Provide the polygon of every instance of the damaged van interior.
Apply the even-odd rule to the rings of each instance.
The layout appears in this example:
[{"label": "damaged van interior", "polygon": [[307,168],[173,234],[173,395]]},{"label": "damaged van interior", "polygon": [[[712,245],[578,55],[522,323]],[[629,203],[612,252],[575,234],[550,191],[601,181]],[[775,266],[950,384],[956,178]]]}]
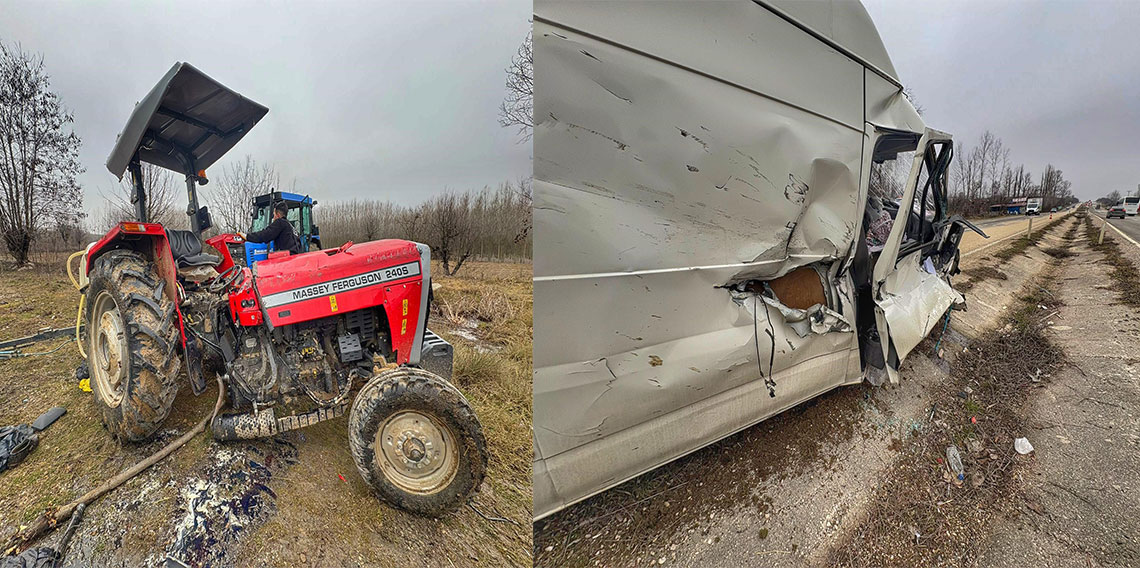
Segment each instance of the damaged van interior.
[{"label": "damaged van interior", "polygon": [[871,20],[859,2],[766,1],[725,5],[712,12],[690,4],[568,3],[535,2],[534,45],[536,64],[535,134],[534,515],[539,519],[844,384],[898,382],[901,362],[963,297],[951,287],[963,231],[976,228],[947,210],[947,186],[954,148],[951,135],[927,127],[906,96]]}]

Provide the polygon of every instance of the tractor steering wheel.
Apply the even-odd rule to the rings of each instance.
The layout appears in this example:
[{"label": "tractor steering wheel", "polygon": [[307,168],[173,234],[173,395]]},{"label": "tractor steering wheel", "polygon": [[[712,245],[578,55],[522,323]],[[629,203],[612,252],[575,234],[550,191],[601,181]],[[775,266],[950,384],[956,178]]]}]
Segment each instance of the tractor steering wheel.
[{"label": "tractor steering wheel", "polygon": [[207,290],[211,293],[220,293],[233,284],[242,273],[240,265],[235,264],[207,284]]}]

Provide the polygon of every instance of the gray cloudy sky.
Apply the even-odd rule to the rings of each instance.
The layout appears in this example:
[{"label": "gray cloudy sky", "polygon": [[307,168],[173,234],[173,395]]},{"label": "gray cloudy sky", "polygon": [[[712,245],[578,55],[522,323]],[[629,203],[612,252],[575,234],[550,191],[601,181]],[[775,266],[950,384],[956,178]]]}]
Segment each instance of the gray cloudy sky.
[{"label": "gray cloudy sky", "polygon": [[115,2],[0,0],[0,41],[19,42],[25,50],[42,53],[54,87],[75,115],[75,129],[84,142],[80,157],[87,170],[81,179],[89,212],[103,208],[99,190],[109,191],[117,181],[103,165],[132,108],[177,60],[189,62],[218,81],[271,109],[268,115],[210,172],[217,177],[224,165],[247,155],[277,164],[284,186],[295,177],[298,190],[326,200],[371,197],[412,205],[441,190],[477,188],[530,175],[531,144],[517,144],[515,131],[497,125],[497,108],[504,95],[505,68],[529,29],[530,0],[489,3],[429,2]]},{"label": "gray cloudy sky", "polygon": [[928,125],[953,133],[957,141],[971,146],[987,127],[1011,149],[1011,161],[1027,165],[1037,177],[1048,162],[1056,165],[1073,183],[1074,194],[1081,198],[1097,198],[1114,189],[1136,191],[1140,178],[1140,150],[1136,142],[1140,125],[1140,6],[1136,2],[1078,1],[1027,2],[915,2],[896,0],[864,0],[904,85],[912,88]]}]

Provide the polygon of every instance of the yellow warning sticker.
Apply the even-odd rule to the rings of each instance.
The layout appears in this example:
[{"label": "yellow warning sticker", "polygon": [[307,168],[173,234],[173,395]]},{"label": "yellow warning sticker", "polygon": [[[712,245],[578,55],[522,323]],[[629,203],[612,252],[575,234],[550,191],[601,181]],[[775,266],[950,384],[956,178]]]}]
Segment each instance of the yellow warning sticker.
[{"label": "yellow warning sticker", "polygon": [[407,300],[406,298],[402,300],[402,315],[407,316],[408,314],[408,298]]},{"label": "yellow warning sticker", "polygon": [[330,295],[329,298],[331,311],[335,312],[339,309],[338,308],[336,297],[335,295]]},{"label": "yellow warning sticker", "polygon": [[406,333],[407,324],[407,320],[405,317],[402,321],[401,330],[401,335],[405,335]]}]

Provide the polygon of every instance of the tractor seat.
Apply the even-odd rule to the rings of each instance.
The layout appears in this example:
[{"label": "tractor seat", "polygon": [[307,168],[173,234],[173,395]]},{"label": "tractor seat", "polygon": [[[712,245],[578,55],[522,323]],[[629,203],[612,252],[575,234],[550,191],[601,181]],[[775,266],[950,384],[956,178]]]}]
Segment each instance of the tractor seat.
[{"label": "tractor seat", "polygon": [[221,258],[203,252],[201,242],[196,234],[192,231],[167,229],[166,232],[173,257],[177,267],[182,268],[186,267],[215,266],[221,262]]}]

